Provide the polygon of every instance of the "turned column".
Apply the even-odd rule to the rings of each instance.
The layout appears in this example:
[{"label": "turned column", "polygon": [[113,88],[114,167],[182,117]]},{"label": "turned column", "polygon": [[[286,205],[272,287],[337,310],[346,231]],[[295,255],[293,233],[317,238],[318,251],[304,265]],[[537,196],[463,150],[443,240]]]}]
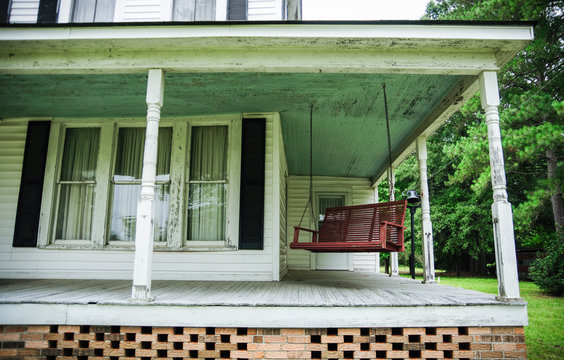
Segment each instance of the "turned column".
[{"label": "turned column", "polygon": [[492,213],[498,287],[499,296],[504,299],[513,299],[520,298],[517,267],[512,210],[511,205],[508,201],[501,136],[498,107],[500,103],[496,72],[492,71],[485,71],[480,74],[480,85],[481,105],[485,112],[485,119],[487,126],[493,195]]},{"label": "turned column", "polygon": [[434,257],[432,224],[430,214],[430,208],[428,182],[427,169],[427,138],[423,136],[418,137],[416,142],[417,146],[417,154],[419,167],[420,177],[421,203],[422,223],[422,232],[423,236],[422,243],[422,247],[424,262],[424,274],[423,283],[435,283],[435,278]]},{"label": "turned column", "polygon": [[132,296],[133,300],[151,301],[151,273],[154,235],[153,228],[153,204],[155,196],[155,188],[157,153],[158,147],[158,134],[161,108],[163,104],[164,84],[164,72],[160,69],[150,69],[148,77],[146,100],[147,108],[147,121],[143,160],[143,164],[140,197],[138,202],[136,220],[135,251]]}]

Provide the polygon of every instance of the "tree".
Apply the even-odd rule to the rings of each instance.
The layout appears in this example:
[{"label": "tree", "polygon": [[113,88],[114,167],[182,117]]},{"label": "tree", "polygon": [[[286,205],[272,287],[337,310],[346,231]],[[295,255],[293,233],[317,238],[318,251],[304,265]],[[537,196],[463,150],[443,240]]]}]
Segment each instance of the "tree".
[{"label": "tree", "polygon": [[[479,1],[455,0],[434,0],[427,5],[427,16],[432,19],[453,20],[530,20],[537,21],[535,28],[535,40],[504,68],[499,77],[502,102],[500,116],[505,153],[507,160],[507,174],[510,199],[515,205],[515,219],[518,242],[528,246],[542,246],[547,238],[563,238],[564,210],[562,197],[564,148],[564,102],[562,90],[564,86],[563,66],[564,62],[564,23],[561,19],[564,9],[564,1],[534,0],[483,0]],[[445,150],[462,159],[451,179],[450,184],[465,182],[473,178],[471,188],[477,194],[486,190],[490,180],[487,153],[487,144],[483,122],[470,124],[467,136]],[[464,107],[461,113],[481,118],[480,110],[474,101]],[[552,209],[552,221],[556,234],[547,229],[547,206],[549,202]],[[545,164],[543,169],[541,161]]]}]

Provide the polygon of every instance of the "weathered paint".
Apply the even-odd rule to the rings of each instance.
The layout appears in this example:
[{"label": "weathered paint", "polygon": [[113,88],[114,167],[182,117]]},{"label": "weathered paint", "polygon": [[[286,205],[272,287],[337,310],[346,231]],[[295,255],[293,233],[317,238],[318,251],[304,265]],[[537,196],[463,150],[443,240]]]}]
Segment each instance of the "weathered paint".
[{"label": "weathered paint", "polygon": [[147,91],[146,97],[147,111],[146,133],[144,146],[141,189],[137,207],[134,263],[133,276],[132,299],[146,301],[151,301],[152,259],[154,242],[153,205],[155,197],[155,187],[158,141],[159,124],[164,95],[164,72],[160,69],[151,69],[148,74]]},{"label": "weathered paint", "polygon": [[505,299],[520,299],[516,257],[513,219],[511,205],[508,201],[508,197],[506,189],[506,181],[500,129],[498,107],[500,103],[497,81],[497,76],[495,72],[483,72],[480,76],[480,87],[481,105],[485,112],[485,120],[487,127],[493,196],[492,210],[494,239],[499,296]]},{"label": "weathered paint", "polygon": [[[3,278],[118,279],[131,279],[133,268],[133,246],[104,246],[97,243],[76,245],[62,245],[45,248],[46,243],[42,242],[39,248],[13,248],[12,244],[15,216],[25,141],[27,119],[0,121],[0,216],[0,272]],[[187,280],[191,279],[222,280],[271,281],[273,277],[272,260],[273,226],[279,226],[269,221],[265,222],[264,233],[265,249],[260,251],[253,250],[235,251],[231,250],[215,251],[173,251],[174,245],[167,249],[156,248],[153,257],[152,277],[156,280]],[[267,184],[272,184],[272,132],[267,132],[267,147],[265,180]],[[103,119],[93,120],[81,121],[81,124],[102,124],[102,135],[113,139],[114,123],[109,121],[107,126]],[[104,241],[106,217],[105,211],[96,211],[95,217],[99,219],[96,229],[101,241]],[[57,146],[52,146],[53,157],[47,169],[53,173],[45,177],[52,177],[56,168]],[[50,216],[44,216],[42,222],[43,234],[39,236],[47,241],[50,221]],[[105,208],[107,201],[107,192],[101,191],[95,199],[103,205],[98,208]],[[176,233],[182,241],[182,224],[185,220],[181,215]],[[265,205],[265,219],[272,218],[272,205]],[[211,122],[216,121],[224,117],[207,117],[199,120]],[[170,126],[175,124],[168,119],[161,119],[162,126]],[[65,123],[54,119],[52,128],[59,128]],[[111,142],[99,148],[111,153]],[[183,118],[174,122],[195,122],[193,118]],[[44,193],[44,199],[53,195],[52,187]],[[43,213],[48,215],[51,201],[44,201],[47,206]],[[109,169],[110,161],[102,161],[102,166]],[[266,186],[267,194],[272,194],[273,190],[271,186]],[[267,121],[271,121],[271,114],[263,114]],[[136,124],[143,126],[142,120],[138,119]],[[131,119],[122,119],[126,124]],[[34,120],[44,120],[47,118],[37,118]],[[109,180],[99,182],[108,184]]]},{"label": "weathered paint", "polygon": [[427,138],[423,136],[417,138],[417,154],[419,169],[421,201],[422,229],[422,233],[423,237],[422,242],[422,248],[424,272],[423,283],[435,283],[434,253],[433,246],[433,235],[431,218],[430,213],[430,208],[429,193],[427,167]]},{"label": "weathered paint", "polygon": [[[380,85],[385,82],[388,90],[392,146],[394,151],[427,116],[459,79],[459,76],[436,75],[360,74],[207,73],[203,74],[166,73],[166,105],[161,116],[178,116],[233,113],[280,112],[289,173],[295,175],[306,175],[309,171],[309,104],[314,103],[313,170],[315,175],[356,177],[369,177],[387,163],[387,145],[385,139],[384,105]],[[145,105],[143,101],[146,74],[98,75],[0,75],[0,117],[45,115],[70,118],[81,117],[143,117]]]}]

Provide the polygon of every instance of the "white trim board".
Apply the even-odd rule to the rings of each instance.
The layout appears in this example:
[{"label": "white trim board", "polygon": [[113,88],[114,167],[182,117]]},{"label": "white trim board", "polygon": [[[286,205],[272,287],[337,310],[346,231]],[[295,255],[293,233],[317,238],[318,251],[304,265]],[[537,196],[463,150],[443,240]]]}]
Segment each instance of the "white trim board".
[{"label": "white trim board", "polygon": [[212,327],[257,327],[278,328],[357,327],[445,327],[472,326],[528,326],[526,303],[501,305],[457,306],[352,307],[281,307],[263,306],[259,307],[239,306],[199,306],[143,305],[137,304],[123,305],[31,304],[0,304],[0,323],[6,325],[33,325],[38,324],[83,325],[163,326]]}]

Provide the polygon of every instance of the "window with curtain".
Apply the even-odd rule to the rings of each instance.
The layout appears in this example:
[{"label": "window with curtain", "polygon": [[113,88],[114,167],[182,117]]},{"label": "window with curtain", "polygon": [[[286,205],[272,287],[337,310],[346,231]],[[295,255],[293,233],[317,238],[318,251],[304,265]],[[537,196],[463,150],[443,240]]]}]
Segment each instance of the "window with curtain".
[{"label": "window with curtain", "polygon": [[96,178],[96,170],[99,145],[99,128],[67,128],[65,134],[64,148],[63,148],[59,179],[57,186],[58,199],[55,235],[55,240],[90,240],[91,236]]},{"label": "window with curtain", "polygon": [[211,21],[215,20],[216,4],[216,0],[174,0],[172,18],[173,21]]},{"label": "window with curtain", "polygon": [[188,215],[188,240],[197,241],[216,241],[225,240],[226,212],[227,175],[228,137],[228,126],[196,126],[192,127],[191,138]]},{"label": "window with curtain", "polygon": [[[141,179],[143,164],[143,157],[146,128],[119,128],[115,161],[114,174],[112,180],[112,192],[110,222],[110,241],[135,241],[135,235],[137,208],[141,187]],[[172,136],[172,128],[159,128],[158,143],[156,179],[154,206],[154,242],[166,242],[167,236],[170,184],[170,160]]]},{"label": "window with curtain", "polygon": [[115,0],[74,0],[72,14],[72,22],[83,22],[87,23],[102,22],[113,22],[114,18]]},{"label": "window with curtain", "polygon": [[324,219],[324,214],[326,209],[328,208],[345,206],[345,195],[320,195],[318,199],[318,229],[320,229]]}]

